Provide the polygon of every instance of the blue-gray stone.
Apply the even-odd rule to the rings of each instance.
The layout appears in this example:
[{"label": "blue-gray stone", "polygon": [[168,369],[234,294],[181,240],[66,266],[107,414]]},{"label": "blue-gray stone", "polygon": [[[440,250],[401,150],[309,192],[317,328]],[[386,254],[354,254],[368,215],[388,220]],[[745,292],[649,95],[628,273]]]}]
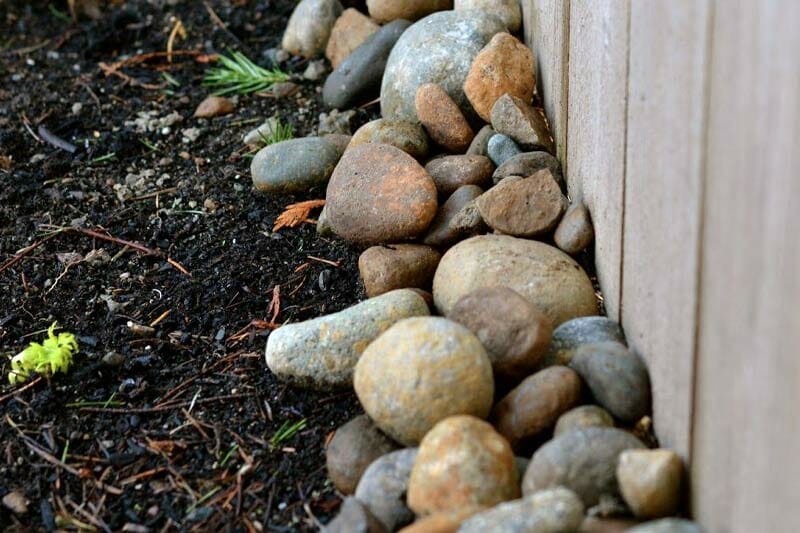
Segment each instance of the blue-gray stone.
[{"label": "blue-gray stone", "polygon": [[619,323],[604,316],[586,316],[569,320],[560,325],[554,330],[549,350],[540,363],[541,368],[554,365],[568,365],[577,349],[582,345],[592,343],[612,341],[626,344],[624,333]]},{"label": "blue-gray stone", "polygon": [[334,144],[318,137],[308,137],[287,140],[264,147],[256,154],[251,164],[252,181],[258,191],[270,193],[295,193],[304,192],[314,187],[326,185],[343,152]]},{"label": "blue-gray stone", "polygon": [[499,167],[508,160],[522,153],[522,151],[518,146],[513,139],[506,135],[500,134],[495,134],[489,139],[487,151],[490,159]]},{"label": "blue-gray stone", "polygon": [[561,486],[553,489],[543,490],[524,498],[502,503],[472,516],[462,523],[457,533],[484,533],[490,531],[537,533],[549,533],[557,531],[578,531],[584,519],[584,505],[574,492]]}]

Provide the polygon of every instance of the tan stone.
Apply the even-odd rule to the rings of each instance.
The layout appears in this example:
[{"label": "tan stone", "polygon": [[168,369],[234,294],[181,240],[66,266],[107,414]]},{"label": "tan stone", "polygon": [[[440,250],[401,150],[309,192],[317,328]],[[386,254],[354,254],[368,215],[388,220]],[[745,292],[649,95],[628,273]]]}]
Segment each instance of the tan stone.
[{"label": "tan stone", "polygon": [[684,469],[681,459],[675,452],[665,449],[656,449],[652,450],[630,450],[621,452],[617,466],[616,475],[623,498],[637,517],[650,519],[670,516],[676,513],[680,504],[682,482]]},{"label": "tan stone", "polygon": [[570,206],[556,229],[554,236],[554,240],[557,246],[564,251],[570,254],[576,254],[588,247],[594,239],[594,231],[588,208],[580,201]]},{"label": "tan stone", "polygon": [[352,137],[348,149],[368,143],[388,144],[405,152],[417,159],[423,159],[428,154],[428,137],[421,125],[406,121],[383,119],[376,119],[361,126]]},{"label": "tan stone", "polygon": [[430,246],[415,244],[397,244],[393,245],[375,246],[364,251],[359,258],[358,264],[360,273],[368,296],[372,297],[395,289],[406,288],[430,289],[435,270],[441,257],[440,253]]},{"label": "tan stone", "polygon": [[379,25],[356,9],[348,7],[335,22],[328,41],[325,54],[335,68],[371,35],[379,29]]},{"label": "tan stone", "polygon": [[194,113],[194,117],[199,118],[210,118],[224,115],[232,113],[235,109],[235,105],[233,101],[225,97],[215,96],[212,95],[207,97],[199,104]]},{"label": "tan stone", "polygon": [[415,105],[418,118],[425,128],[433,141],[451,152],[458,153],[463,153],[467,150],[475,135],[459,107],[442,86],[432,83],[425,83],[416,90]]},{"label": "tan stone", "polygon": [[533,108],[527,101],[509,94],[505,94],[496,101],[491,112],[491,124],[497,132],[511,137],[521,147],[526,150],[544,150],[552,154],[555,153],[555,143],[550,131],[548,122],[543,109],[539,108]]},{"label": "tan stone", "polygon": [[453,5],[453,0],[367,0],[367,5],[370,16],[377,21],[381,23],[387,22],[398,19],[402,19],[415,21],[434,12],[439,11],[452,9]]}]

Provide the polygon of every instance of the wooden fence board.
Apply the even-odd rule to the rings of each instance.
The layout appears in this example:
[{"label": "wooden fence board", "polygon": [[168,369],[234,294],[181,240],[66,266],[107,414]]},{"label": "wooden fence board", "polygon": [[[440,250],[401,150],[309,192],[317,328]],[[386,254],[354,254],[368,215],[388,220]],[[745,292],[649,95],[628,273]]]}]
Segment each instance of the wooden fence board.
[{"label": "wooden fence board", "polygon": [[696,516],[710,532],[800,531],[800,461],[797,454],[800,449],[800,273],[800,103],[800,65],[797,54],[800,49],[800,3],[791,0],[771,2],[718,2],[714,14],[708,143],[706,203],[703,233],[700,322],[693,452],[693,505]]}]

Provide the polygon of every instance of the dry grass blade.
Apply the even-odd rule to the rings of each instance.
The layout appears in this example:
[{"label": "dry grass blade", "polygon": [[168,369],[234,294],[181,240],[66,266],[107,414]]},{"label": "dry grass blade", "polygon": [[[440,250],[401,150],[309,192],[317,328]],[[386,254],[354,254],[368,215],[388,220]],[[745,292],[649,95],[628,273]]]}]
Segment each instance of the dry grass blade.
[{"label": "dry grass blade", "polygon": [[293,228],[307,220],[310,214],[313,209],[321,207],[325,205],[325,199],[311,200],[292,204],[286,207],[283,213],[278,216],[276,220],[272,232],[277,231],[282,228],[287,227]]}]

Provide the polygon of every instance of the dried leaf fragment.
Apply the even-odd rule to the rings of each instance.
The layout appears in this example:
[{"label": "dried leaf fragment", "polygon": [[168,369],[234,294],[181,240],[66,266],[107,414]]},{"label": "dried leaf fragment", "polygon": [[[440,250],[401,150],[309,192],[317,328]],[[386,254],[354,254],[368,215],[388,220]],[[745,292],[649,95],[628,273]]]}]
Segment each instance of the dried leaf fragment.
[{"label": "dried leaf fragment", "polygon": [[308,220],[309,215],[313,209],[321,207],[325,205],[325,199],[311,200],[288,205],[283,212],[277,218],[273,227],[273,232],[285,227],[293,228]]}]

